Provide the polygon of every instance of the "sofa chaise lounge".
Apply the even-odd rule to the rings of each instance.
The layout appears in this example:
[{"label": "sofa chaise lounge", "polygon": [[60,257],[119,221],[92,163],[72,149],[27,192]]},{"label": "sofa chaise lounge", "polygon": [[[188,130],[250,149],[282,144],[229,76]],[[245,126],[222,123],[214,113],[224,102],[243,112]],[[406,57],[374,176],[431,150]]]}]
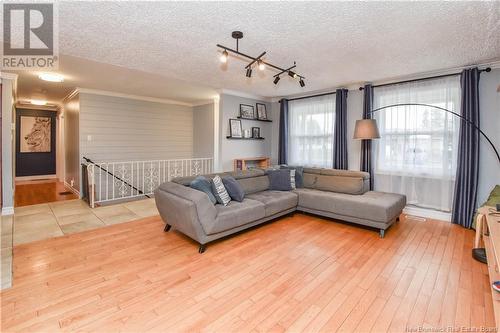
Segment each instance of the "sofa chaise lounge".
[{"label": "sofa chaise lounge", "polygon": [[[242,202],[232,201],[226,206],[213,204],[205,193],[189,187],[190,182],[196,177],[180,177],[160,185],[155,192],[156,205],[163,220],[166,224],[164,231],[168,231],[172,227],[196,241],[200,244],[199,252],[204,253],[207,243],[298,210],[310,213],[376,228],[383,239],[385,232],[399,217],[406,203],[406,196],[398,194],[369,191],[369,174],[365,172],[316,168],[304,168],[303,179],[303,187],[290,191],[277,191],[269,190],[269,179],[264,170],[258,169],[240,172],[219,173],[220,176],[230,175],[235,178],[245,191],[245,197]],[[204,176],[212,179],[215,174]]]}]

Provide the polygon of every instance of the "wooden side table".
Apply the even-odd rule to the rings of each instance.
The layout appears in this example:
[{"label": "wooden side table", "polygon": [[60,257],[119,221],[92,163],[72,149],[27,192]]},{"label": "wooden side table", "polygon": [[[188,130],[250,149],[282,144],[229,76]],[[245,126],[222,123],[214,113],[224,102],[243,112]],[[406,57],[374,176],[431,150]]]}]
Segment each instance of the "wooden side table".
[{"label": "wooden side table", "polygon": [[[492,207],[485,206],[479,209],[476,224],[476,229],[475,248],[479,247],[482,237],[486,251],[486,253],[490,286],[495,281],[500,281],[500,214],[491,214],[496,210]],[[500,293],[492,289],[493,306],[497,330],[500,327]]]}]

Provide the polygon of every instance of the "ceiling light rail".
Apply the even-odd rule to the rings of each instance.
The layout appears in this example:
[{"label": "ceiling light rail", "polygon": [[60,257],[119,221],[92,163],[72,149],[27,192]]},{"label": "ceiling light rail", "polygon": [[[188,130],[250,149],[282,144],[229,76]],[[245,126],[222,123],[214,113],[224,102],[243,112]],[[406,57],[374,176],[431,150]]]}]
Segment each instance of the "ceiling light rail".
[{"label": "ceiling light rail", "polygon": [[266,66],[270,66],[269,67],[279,71],[280,72],[272,77],[274,78],[273,83],[276,84],[280,81],[280,75],[287,73],[291,77],[299,80],[300,87],[306,86],[304,81],[305,77],[295,72],[290,70],[296,68],[296,64],[294,61],[294,65],[286,69],[272,64],[263,60],[262,57],[266,55],[266,51],[262,52],[259,56],[255,57],[249,55],[239,51],[239,39],[243,38],[243,33],[239,31],[233,31],[232,36],[236,41],[236,50],[228,47],[217,43],[218,48],[222,49],[222,53],[220,57],[221,62],[226,63],[228,58],[228,52],[244,57],[251,60],[249,64],[245,66],[246,72],[246,77],[251,77],[252,73],[252,65],[257,63],[259,69],[264,70]]}]

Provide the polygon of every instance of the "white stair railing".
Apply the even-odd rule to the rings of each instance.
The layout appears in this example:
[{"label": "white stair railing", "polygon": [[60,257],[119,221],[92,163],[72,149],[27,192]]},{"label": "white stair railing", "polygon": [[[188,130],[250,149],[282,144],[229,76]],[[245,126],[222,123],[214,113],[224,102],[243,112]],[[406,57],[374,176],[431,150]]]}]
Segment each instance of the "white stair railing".
[{"label": "white stair railing", "polygon": [[146,196],[148,197],[153,194],[156,188],[162,183],[177,177],[194,176],[213,172],[213,158],[194,158],[192,159],[154,160],[140,161],[112,162],[88,162],[87,167],[89,204],[93,208],[96,204],[100,203]]}]

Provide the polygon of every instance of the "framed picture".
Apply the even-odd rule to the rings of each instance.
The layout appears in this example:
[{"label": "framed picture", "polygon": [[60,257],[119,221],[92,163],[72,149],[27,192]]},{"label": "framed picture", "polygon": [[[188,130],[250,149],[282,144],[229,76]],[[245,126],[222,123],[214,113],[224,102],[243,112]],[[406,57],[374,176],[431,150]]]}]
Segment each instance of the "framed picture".
[{"label": "framed picture", "polygon": [[267,120],[267,114],[266,105],[261,103],[256,103],[257,111],[257,118],[261,120]]},{"label": "framed picture", "polygon": [[25,116],[20,116],[20,153],[30,153],[37,152],[44,153],[51,152],[51,117]]},{"label": "framed picture", "polygon": [[236,137],[240,138],[243,137],[242,134],[242,129],[241,120],[237,119],[229,119],[230,129],[230,136],[232,137]]},{"label": "framed picture", "polygon": [[254,138],[258,138],[262,137],[260,135],[260,128],[258,127],[252,127],[252,137]]},{"label": "framed picture", "polygon": [[254,107],[255,106],[251,105],[240,104],[240,118],[249,119],[256,119],[255,114]]}]

